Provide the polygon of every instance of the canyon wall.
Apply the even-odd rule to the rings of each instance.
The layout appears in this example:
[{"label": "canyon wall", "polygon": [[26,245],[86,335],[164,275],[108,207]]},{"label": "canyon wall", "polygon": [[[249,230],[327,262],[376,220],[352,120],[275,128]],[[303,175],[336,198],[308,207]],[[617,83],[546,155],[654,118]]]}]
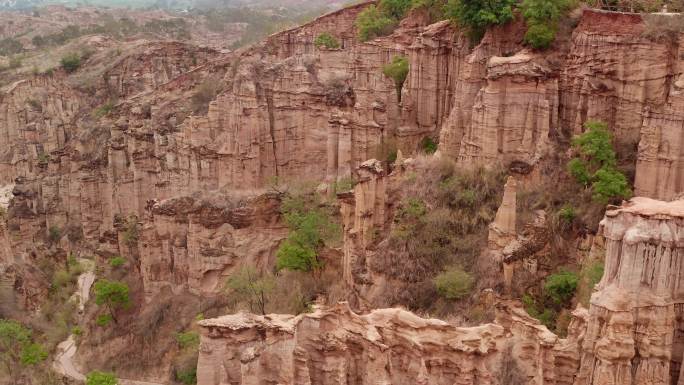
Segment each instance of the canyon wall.
[{"label": "canyon wall", "polygon": [[365,315],[355,315],[345,303],[297,316],[237,314],[200,322],[202,334],[198,367],[198,385],[216,385],[227,383],[245,384],[266,379],[283,384],[340,384],[352,379],[355,383],[428,384],[569,384],[580,385],[679,384],[683,351],[681,347],[681,255],[684,245],[681,226],[684,219],[684,201],[667,202],[635,197],[621,207],[609,209],[598,234],[605,242],[605,273],[592,296],[589,311],[579,306],[573,313],[567,339],[560,339],[512,303],[498,300],[496,323],[468,328],[454,327],[442,321],[423,319],[400,309],[375,310]]},{"label": "canyon wall", "polygon": [[[365,315],[357,315],[350,310],[347,304],[342,303],[333,307],[317,309],[313,312],[295,317],[278,315],[260,316],[243,313],[200,322],[202,333],[197,375],[198,385],[241,384],[268,382],[283,384],[317,384],[322,385],[345,384],[489,384],[536,383],[571,384],[572,374],[579,362],[574,352],[578,342],[576,334],[561,340],[523,312],[504,303],[498,306],[498,323],[469,328],[455,327],[443,321],[421,318],[405,310],[395,309],[375,310]],[[581,331],[586,310],[578,310],[571,331]]]},{"label": "canyon wall", "polygon": [[684,217],[684,201],[665,202],[644,198],[635,198],[623,207],[609,210],[601,225],[601,233],[605,239],[605,273],[592,297],[587,329],[582,349],[582,364],[575,383],[581,385],[646,383],[653,384],[677,384],[682,382],[681,370],[683,354],[682,327],[682,257],[684,250],[684,239],[682,229]]},{"label": "canyon wall", "polygon": [[[386,287],[397,285],[376,263],[398,263],[377,251],[379,235],[387,235],[398,195],[396,179],[412,167],[400,154],[415,154],[423,137],[440,137],[439,156],[455,159],[459,167],[505,166],[518,176],[543,171],[543,162],[566,149],[568,138],[582,131],[583,121],[601,118],[614,131],[621,154],[637,147],[635,193],[669,201],[683,191],[680,160],[682,119],[681,37],[648,38],[641,16],[584,10],[573,32],[545,54],[523,48],[524,25],[520,20],[489,30],[477,46],[447,21],[430,25],[418,15],[407,17],[392,35],[362,43],[357,40],[354,21],[367,2],[326,15],[300,27],[272,35],[257,45],[228,54],[177,43],[135,43],[118,58],[101,48],[72,75],[60,70],[12,84],[0,92],[0,136],[6,144],[0,151],[0,191],[13,191],[4,226],[0,228],[0,284],[13,287],[23,307],[36,309],[48,287],[44,277],[27,267],[42,257],[59,261],[69,254],[107,258],[118,254],[128,258],[148,304],[162,291],[207,296],[219,292],[225,277],[246,263],[272,269],[275,249],[288,232],[279,217],[279,198],[267,192],[268,186],[303,181],[330,182],[355,176],[354,192],[339,195],[344,227],[344,279],[352,293],[350,301],[353,308],[370,309]],[[627,304],[602,304],[612,293],[592,304],[588,332],[592,340],[580,341],[583,363],[578,373],[574,348],[556,352],[563,344],[529,320],[521,335],[531,338],[530,347],[521,350],[530,363],[519,362],[528,377],[569,383],[573,372],[587,383],[611,383],[606,378],[627,378],[627,371],[658,373],[657,378],[671,378],[680,366],[679,343],[667,336],[678,315],[674,298],[657,291],[658,308],[628,298]],[[371,330],[398,317],[449,331],[464,356],[431,374],[449,349],[441,344],[419,368],[390,370],[380,378],[428,382],[451,378],[449,372],[468,373],[466,382],[497,383],[494,367],[501,366],[506,346],[482,349],[482,357],[472,357],[462,340],[466,334],[488,342],[492,332],[508,342],[514,328],[506,323],[465,331],[391,312],[361,317],[337,307],[314,316],[280,320],[274,330],[263,317],[249,322],[282,337],[283,348],[314,346],[318,318]],[[409,57],[410,71],[400,94],[382,67],[400,54]],[[640,347],[650,343],[657,352],[643,348],[637,356],[625,350],[616,362],[599,346],[617,341]],[[625,327],[651,328],[665,337],[656,341],[631,341],[624,334]],[[654,313],[659,324],[640,314],[636,319],[614,317],[613,326],[596,326],[616,312],[627,315],[636,308]],[[316,47],[314,39],[325,31],[339,39],[340,49]],[[503,213],[495,224],[504,226],[506,241],[521,241]],[[355,342],[346,335],[334,337],[352,346],[376,346],[374,340]],[[398,159],[390,175],[385,161],[398,149]],[[232,320],[214,331],[230,339]],[[323,367],[300,374],[315,383]],[[519,258],[518,254],[502,250],[496,261]],[[326,365],[357,366],[346,358]],[[203,383],[210,384],[220,374],[203,374]],[[292,339],[292,330],[302,328],[303,340]],[[375,351],[380,362],[392,362],[387,354]],[[261,339],[250,328],[237,328],[254,338]],[[667,227],[678,218],[665,213],[666,217]],[[527,364],[547,368],[527,372]],[[292,381],[295,375],[284,371],[283,380]],[[606,218],[608,224],[628,211]],[[595,342],[604,334],[615,340]],[[600,290],[612,288],[604,278]],[[242,365],[232,358],[227,367]],[[608,238],[617,236],[605,225]],[[349,368],[350,377],[361,372]]]},{"label": "canyon wall", "polygon": [[[370,158],[383,158],[397,149],[412,154],[425,136],[440,136],[439,154],[456,159],[461,167],[500,164],[522,174],[540,170],[539,163],[560,145],[555,139],[580,132],[583,120],[600,119],[607,121],[620,142],[639,143],[635,193],[663,199],[672,199],[681,191],[678,162],[679,71],[679,39],[649,40],[644,34],[644,23],[640,16],[585,10],[569,40],[559,42],[558,51],[547,55],[522,48],[523,24],[518,22],[491,29],[473,49],[468,39],[446,21],[429,25],[418,15],[407,17],[392,35],[364,43],[357,41],[354,20],[368,2],[332,13],[303,26],[274,35],[256,45],[228,55],[179,43],[135,43],[114,61],[106,50],[97,51],[76,74],[41,75],[12,85],[0,95],[0,133],[8,143],[0,159],[0,177],[4,186],[17,185],[8,231],[19,233],[16,253],[27,253],[54,228],[72,236],[70,241],[60,240],[60,246],[89,253],[124,254],[131,246],[121,244],[117,223],[134,215],[143,227],[156,220],[148,208],[149,202],[190,197],[198,191],[245,190],[257,195],[274,180],[285,183],[303,179],[332,181],[358,175],[357,167]],[[411,68],[400,96],[381,68],[396,55],[408,55]],[[313,40],[324,31],[339,39],[339,49],[316,47]],[[118,96],[118,102],[103,110],[112,94]],[[134,246],[136,255],[145,243]]]}]

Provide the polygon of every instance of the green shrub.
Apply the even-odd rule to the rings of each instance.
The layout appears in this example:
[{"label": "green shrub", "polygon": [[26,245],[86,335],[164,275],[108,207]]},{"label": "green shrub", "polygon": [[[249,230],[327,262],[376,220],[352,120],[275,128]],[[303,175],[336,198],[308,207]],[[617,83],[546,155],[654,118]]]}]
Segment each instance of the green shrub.
[{"label": "green shrub", "polygon": [[577,215],[575,209],[571,206],[567,206],[567,205],[560,209],[560,210],[558,214],[560,219],[567,224],[571,224],[575,219]]},{"label": "green shrub", "polygon": [[187,332],[176,333],[176,340],[178,344],[181,349],[198,348],[200,341],[200,337],[197,331],[189,331]]},{"label": "green shrub", "polygon": [[401,92],[404,84],[409,72],[409,62],[407,57],[403,56],[395,56],[389,64],[383,66],[383,74],[388,77],[394,80],[395,85],[397,93],[399,100],[401,100]]},{"label": "green shrub", "polygon": [[427,208],[425,202],[419,198],[409,197],[402,205],[399,210],[399,215],[402,217],[408,217],[414,219],[419,219],[423,217],[427,212]]},{"label": "green shrub", "polygon": [[98,316],[97,317],[95,322],[98,326],[102,327],[106,327],[113,321],[113,317],[109,314],[103,314]]},{"label": "green shrub", "polygon": [[48,356],[48,352],[47,352],[42,345],[36,343],[32,343],[27,345],[22,349],[21,354],[21,363],[26,366],[34,366],[45,360]]},{"label": "green shrub", "polygon": [[81,65],[81,56],[76,53],[71,53],[66,55],[61,59],[60,63],[63,69],[64,68],[66,72],[71,73],[76,71]]},{"label": "green shrub", "polygon": [[604,261],[595,261],[587,266],[586,271],[583,271],[588,280],[589,285],[592,289],[599,283],[602,278],[604,274]]},{"label": "green shrub", "polygon": [[197,383],[197,375],[196,368],[192,367],[194,368],[189,368],[185,370],[180,371],[176,371],[175,376],[176,376],[176,380],[180,382],[185,385],[192,385]]},{"label": "green shrub", "polygon": [[93,116],[97,118],[101,118],[108,115],[112,112],[114,107],[114,103],[111,101],[109,101],[104,104],[98,108],[96,108],[93,112]]},{"label": "green shrub", "polygon": [[329,213],[322,209],[316,199],[312,201],[307,201],[304,196],[290,196],[285,198],[281,207],[281,211],[291,231],[287,239],[282,243],[277,252],[276,267],[279,271],[283,269],[294,271],[314,271],[319,269],[323,266],[317,255],[320,249],[328,243],[340,239],[341,227],[332,221]]},{"label": "green shrub", "polygon": [[111,259],[110,259],[109,263],[112,268],[117,268],[122,266],[126,263],[126,259],[120,256],[118,256]]},{"label": "green shrub", "polygon": [[76,282],[76,277],[72,275],[69,271],[61,269],[56,271],[53,275],[52,280],[52,287],[56,289],[62,288],[74,283]]},{"label": "green shrub", "polygon": [[533,297],[528,294],[525,294],[522,299],[523,304],[526,311],[530,316],[537,319],[550,330],[554,330],[556,321],[557,313],[553,309],[549,308],[545,308],[536,301]]},{"label": "green shrub", "polygon": [[446,16],[460,25],[469,29],[472,36],[476,37],[482,35],[488,26],[499,24],[505,24],[513,19],[513,8],[515,5],[515,0],[494,0],[490,1],[484,0],[448,0],[445,9]]},{"label": "green shrub", "polygon": [[7,38],[0,40],[0,56],[8,56],[17,54],[23,52],[24,48],[21,42],[15,39],[11,38]]},{"label": "green shrub", "polygon": [[49,227],[48,236],[50,242],[55,243],[59,241],[62,237],[61,229],[58,226],[54,225]]},{"label": "green shrub", "polygon": [[71,330],[71,333],[76,336],[80,336],[84,333],[83,332],[82,328],[78,326],[74,326]]},{"label": "green shrub", "polygon": [[313,44],[317,47],[324,47],[330,49],[338,49],[340,46],[339,42],[332,34],[325,32],[316,37]]},{"label": "green shrub", "polygon": [[464,271],[459,267],[454,267],[438,275],[434,280],[435,287],[440,295],[447,299],[453,300],[462,298],[466,296],[470,293],[475,279],[468,273]]},{"label": "green shrub", "polygon": [[578,275],[575,273],[567,271],[561,271],[561,272],[548,276],[544,285],[544,291],[555,303],[561,305],[569,303],[574,295],[578,285],[579,279]]},{"label": "green shrub", "polygon": [[551,46],[551,45],[555,39],[556,31],[552,28],[546,24],[531,24],[528,28],[524,38],[525,43],[536,49],[545,49]]},{"label": "green shrub", "polygon": [[211,77],[201,83],[196,89],[191,98],[191,107],[195,115],[205,114],[208,112],[210,103],[217,97],[221,90],[221,83],[219,78]]},{"label": "green shrub", "polygon": [[631,191],[626,176],[616,168],[617,161],[615,152],[612,143],[612,136],[605,123],[596,121],[589,121],[584,124],[587,130],[584,134],[574,137],[572,144],[574,149],[578,156],[570,161],[567,166],[569,172],[575,179],[579,183],[586,187],[591,185],[594,201],[604,204],[615,199],[625,199],[631,197]]},{"label": "green shrub", "polygon": [[124,231],[122,235],[123,241],[127,246],[132,247],[137,243],[139,235],[138,232],[138,218],[134,215],[132,215],[127,219]]},{"label": "green shrub", "polygon": [[438,144],[430,137],[425,137],[421,142],[420,146],[423,151],[427,154],[434,154],[438,149]]},{"label": "green shrub", "polygon": [[371,5],[357,15],[356,23],[359,39],[363,42],[382,36],[390,34],[397,22],[383,13],[379,8],[374,5]]},{"label": "green shrub", "polygon": [[98,371],[91,371],[86,377],[86,385],[117,385],[117,381],[115,376],[111,373],[107,373]]}]

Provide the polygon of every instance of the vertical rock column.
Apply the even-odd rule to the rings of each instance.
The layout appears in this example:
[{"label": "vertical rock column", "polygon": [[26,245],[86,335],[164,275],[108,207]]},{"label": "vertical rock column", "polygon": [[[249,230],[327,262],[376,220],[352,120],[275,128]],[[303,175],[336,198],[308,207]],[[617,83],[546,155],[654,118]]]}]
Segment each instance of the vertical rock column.
[{"label": "vertical rock column", "polygon": [[358,168],[359,180],[352,193],[340,194],[341,208],[344,230],[344,244],[343,277],[345,282],[354,294],[358,285],[364,283],[367,272],[367,262],[366,255],[367,247],[372,243],[376,236],[376,229],[385,223],[387,215],[385,211],[387,196],[387,179],[381,162],[372,158]]},{"label": "vertical rock column", "polygon": [[582,363],[575,385],[632,384],[667,385],[676,384],[681,380],[680,371],[684,341],[681,331],[682,305],[684,301],[683,273],[684,243],[684,201],[665,202],[644,198],[635,198],[620,208],[608,211],[600,229],[606,240],[605,272],[596,292],[592,296],[587,330],[582,349]]},{"label": "vertical rock column", "polygon": [[[489,257],[493,258],[497,265],[503,262],[503,254],[504,248],[516,239],[516,217],[517,195],[517,183],[514,177],[510,175],[504,188],[504,194],[502,203],[497,212],[494,222],[490,224],[488,240],[489,246]],[[509,288],[511,284],[513,271],[513,266],[504,263],[504,278],[506,287]]]}]

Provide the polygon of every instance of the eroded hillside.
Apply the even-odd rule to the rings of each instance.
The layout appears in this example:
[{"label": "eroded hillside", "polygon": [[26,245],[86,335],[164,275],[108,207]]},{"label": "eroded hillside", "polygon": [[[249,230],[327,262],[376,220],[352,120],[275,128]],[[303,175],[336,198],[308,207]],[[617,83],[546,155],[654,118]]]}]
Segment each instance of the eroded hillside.
[{"label": "eroded hillside", "polygon": [[[27,383],[52,383],[58,379],[49,369],[54,358],[67,379],[96,370],[113,371],[118,378],[166,384],[196,380],[201,385],[264,383],[302,384],[381,383],[396,384],[673,384],[680,380],[677,289],[682,180],[680,161],[682,34],[676,30],[654,35],[652,24],[678,15],[645,15],[584,8],[567,14],[550,48],[533,50],[525,38],[528,27],[522,17],[488,28],[480,40],[451,20],[438,21],[423,8],[411,9],[391,33],[361,42],[357,21],[375,2],[350,6],[231,53],[186,42],[132,41],[120,46],[97,40],[78,64],[30,76],[2,88],[0,95],[0,193],[3,220],[0,226],[0,317],[25,322],[51,357],[17,376]],[[293,316],[233,314],[240,310]],[[622,203],[632,187],[636,198]],[[408,310],[447,321],[417,317]]]}]

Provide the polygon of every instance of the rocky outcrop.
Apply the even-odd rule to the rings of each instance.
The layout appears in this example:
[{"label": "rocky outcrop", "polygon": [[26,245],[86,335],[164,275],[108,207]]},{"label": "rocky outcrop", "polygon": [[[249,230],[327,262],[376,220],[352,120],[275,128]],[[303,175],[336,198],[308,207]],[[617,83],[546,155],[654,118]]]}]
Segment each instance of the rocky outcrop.
[{"label": "rocky outcrop", "polygon": [[504,192],[502,202],[496,214],[495,220],[489,227],[489,235],[488,240],[491,246],[501,248],[505,247],[517,235],[516,228],[517,202],[517,183],[515,177],[509,176],[504,188]]},{"label": "rocky outcrop", "polygon": [[600,236],[605,239],[606,266],[603,278],[592,296],[590,310],[579,307],[573,313],[567,339],[560,339],[521,310],[504,301],[497,303],[496,323],[470,328],[457,328],[441,321],[422,319],[400,309],[375,310],[365,315],[356,315],[344,304],[297,316],[259,316],[239,314],[200,322],[202,338],[198,368],[198,385],[216,385],[229,382],[243,384],[265,379],[282,384],[341,384],[351,377],[358,383],[383,383],[402,384],[456,382],[466,384],[513,384],[517,383],[582,385],[679,384],[682,359],[680,324],[682,306],[679,289],[684,211],[684,201],[666,202],[643,198],[635,198],[622,206],[609,209],[601,225]]},{"label": "rocky outcrop", "polygon": [[[199,322],[202,330],[197,376],[198,385],[217,385],[226,383],[247,384],[264,381],[282,384],[315,384],[326,385],[354,383],[359,384],[505,384],[524,383],[547,384],[570,384],[579,361],[575,350],[582,334],[574,334],[567,339],[561,340],[522,311],[505,304],[498,306],[498,322],[470,328],[455,327],[443,321],[422,318],[401,309],[376,310],[364,315],[356,315],[343,303],[330,308],[320,308],[311,313],[298,316],[237,314]],[[582,331],[586,311],[578,310],[572,331]]]},{"label": "rocky outcrop", "polygon": [[470,127],[465,129],[458,153],[459,162],[466,165],[501,164],[508,166],[515,163],[522,163],[531,166],[537,164],[547,151],[549,132],[557,122],[558,96],[558,81],[551,76],[552,71],[539,58],[535,59],[530,53],[523,51],[511,57],[492,57],[488,60],[486,70],[486,86],[478,92],[472,108]]},{"label": "rocky outcrop", "polygon": [[684,201],[667,202],[657,201],[646,198],[635,198],[621,207],[609,210],[601,225],[601,232],[605,240],[605,274],[592,297],[587,331],[582,348],[582,364],[576,380],[577,385],[630,384],[636,383],[663,384],[681,384],[682,342],[680,321],[682,317],[681,268],[684,240],[681,226],[684,218]]},{"label": "rocky outcrop", "polygon": [[353,191],[338,194],[343,226],[343,278],[347,288],[350,292],[350,301],[354,307],[368,307],[368,290],[368,284],[384,287],[384,278],[373,273],[371,263],[374,253],[372,245],[378,241],[379,235],[384,228],[388,226],[392,216],[388,189],[390,181],[381,162],[373,159],[362,164],[358,171],[359,179],[354,187]]},{"label": "rocky outcrop", "polygon": [[258,198],[246,199],[219,194],[204,196],[197,196],[173,198],[155,204],[151,207],[152,217],[151,223],[142,229],[141,270],[146,297],[148,301],[165,287],[177,292],[188,291],[198,295],[215,293],[221,290],[227,277],[241,267],[247,265],[266,270],[274,265],[275,252],[281,240],[287,236],[288,230],[280,220],[279,209],[280,200],[277,195],[264,195]]}]

